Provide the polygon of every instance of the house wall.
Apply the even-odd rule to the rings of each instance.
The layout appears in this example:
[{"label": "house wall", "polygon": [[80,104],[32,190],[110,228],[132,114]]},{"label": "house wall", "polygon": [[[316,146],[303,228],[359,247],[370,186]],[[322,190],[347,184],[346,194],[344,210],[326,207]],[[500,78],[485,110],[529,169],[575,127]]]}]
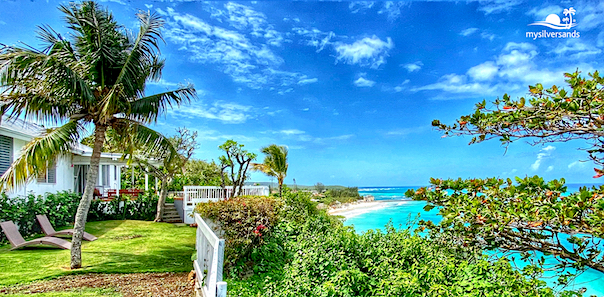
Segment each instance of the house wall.
[{"label": "house wall", "polygon": [[[46,193],[55,193],[61,191],[74,191],[75,185],[74,164],[90,165],[90,157],[80,156],[69,153],[57,158],[56,169],[56,178],[54,183],[43,183],[33,179],[28,183],[5,193],[11,198],[19,196],[25,196],[31,193],[38,195],[42,195]],[[101,160],[101,165],[109,165],[109,185],[104,189],[105,193],[109,189],[121,189],[121,167],[125,164],[116,158],[107,158],[103,157]],[[13,141],[12,156],[13,162],[18,159],[24,146],[31,140],[31,137],[0,128],[0,135],[11,137]],[[100,173],[96,185],[102,185],[101,175]]]},{"label": "house wall", "polygon": [[[66,191],[73,190],[73,169],[71,166],[71,154],[62,156],[57,159],[56,170],[56,183],[38,183],[35,179],[24,185],[10,192],[7,192],[8,196],[12,198],[18,196],[24,196],[31,192],[35,193],[37,195],[41,195],[48,192],[53,193],[60,191]],[[28,141],[21,139],[13,138],[13,161],[20,157],[21,151]]]}]

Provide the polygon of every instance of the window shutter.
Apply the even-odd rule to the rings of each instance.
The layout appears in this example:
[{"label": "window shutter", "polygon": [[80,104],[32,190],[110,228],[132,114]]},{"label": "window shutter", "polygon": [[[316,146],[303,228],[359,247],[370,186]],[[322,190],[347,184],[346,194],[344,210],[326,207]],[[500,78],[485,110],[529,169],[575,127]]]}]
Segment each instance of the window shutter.
[{"label": "window shutter", "polygon": [[6,172],[10,167],[12,163],[13,159],[13,140],[11,137],[0,135],[0,176]]},{"label": "window shutter", "polygon": [[47,170],[47,182],[50,183],[56,183],[56,160],[53,160],[51,164],[49,164],[49,166]]}]

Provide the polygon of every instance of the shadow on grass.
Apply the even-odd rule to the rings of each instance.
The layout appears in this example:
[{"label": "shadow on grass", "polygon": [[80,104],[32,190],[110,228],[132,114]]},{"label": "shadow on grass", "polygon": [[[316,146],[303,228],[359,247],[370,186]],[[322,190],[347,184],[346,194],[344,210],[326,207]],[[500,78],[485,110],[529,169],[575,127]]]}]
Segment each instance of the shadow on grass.
[{"label": "shadow on grass", "polygon": [[10,245],[0,246],[0,286],[26,283],[36,280],[48,279],[70,274],[101,273],[171,272],[184,272],[192,269],[191,256],[194,252],[195,232],[193,228],[176,226],[166,223],[158,223],[139,221],[102,221],[87,223],[87,232],[99,237],[97,241],[90,242],[84,241],[82,248],[82,257],[84,268],[77,270],[69,270],[70,251],[51,248],[42,246],[13,251],[9,251]]}]

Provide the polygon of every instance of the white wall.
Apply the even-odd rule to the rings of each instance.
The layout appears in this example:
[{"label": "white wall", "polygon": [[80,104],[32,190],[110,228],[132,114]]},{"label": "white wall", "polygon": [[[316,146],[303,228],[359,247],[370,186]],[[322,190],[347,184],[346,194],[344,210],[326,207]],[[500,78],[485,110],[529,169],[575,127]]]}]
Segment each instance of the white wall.
[{"label": "white wall", "polygon": [[[73,168],[71,165],[71,154],[58,157],[56,171],[56,183],[39,183],[34,179],[27,184],[20,187],[8,193],[9,197],[24,196],[33,191],[36,195],[42,195],[48,192],[51,193],[55,193],[59,191],[66,191],[70,190],[73,191],[74,181],[74,175]],[[22,149],[27,143],[27,141],[19,139],[13,138],[13,161],[19,158]]]}]

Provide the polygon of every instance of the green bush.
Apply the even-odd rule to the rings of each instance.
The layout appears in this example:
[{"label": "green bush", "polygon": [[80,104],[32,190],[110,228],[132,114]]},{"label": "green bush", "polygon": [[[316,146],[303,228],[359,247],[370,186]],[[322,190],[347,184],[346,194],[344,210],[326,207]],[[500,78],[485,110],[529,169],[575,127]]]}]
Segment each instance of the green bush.
[{"label": "green bush", "polygon": [[238,274],[247,270],[241,260],[248,256],[252,249],[264,243],[264,238],[270,234],[278,220],[278,214],[280,202],[271,197],[255,196],[242,196],[217,202],[201,203],[196,204],[195,212],[200,214],[202,217],[211,219],[216,223],[218,228],[217,233],[222,234],[225,239],[225,270],[233,269],[238,270],[233,273]]},{"label": "green bush", "polygon": [[324,193],[324,197],[320,198],[319,201],[327,205],[333,205],[337,202],[343,203],[347,203],[354,202],[361,198],[358,192],[358,187],[347,187],[349,188],[337,189],[332,189],[328,190]]},{"label": "green bush", "polygon": [[[73,223],[81,195],[71,192],[63,191],[53,194],[49,193],[44,197],[31,194],[25,197],[10,198],[4,193],[0,195],[0,221],[12,221],[19,226],[19,230],[24,237],[32,234],[39,233],[41,230],[35,216],[39,214],[46,214],[52,225],[56,227],[68,225]],[[0,243],[6,243],[7,241],[3,231],[0,234]]]},{"label": "green bush", "polygon": [[264,244],[255,246],[249,255],[241,260],[252,264],[253,275],[243,279],[238,276],[226,280],[229,284],[229,296],[343,296],[539,296],[554,296],[553,291],[542,281],[524,276],[520,271],[514,269],[506,259],[495,262],[488,261],[479,249],[458,245],[455,240],[436,234],[422,236],[407,229],[396,229],[390,225],[383,231],[371,231],[358,235],[352,227],[343,226],[342,222],[324,212],[315,210],[308,194],[286,193],[281,203],[279,215],[280,221],[266,238]]},{"label": "green bush", "polygon": [[[73,224],[78,206],[81,198],[81,194],[65,191],[55,193],[48,193],[44,196],[36,196],[32,194],[25,197],[10,198],[5,194],[0,194],[0,221],[13,221],[19,228],[20,233],[25,237],[40,233],[41,230],[35,216],[39,214],[46,214],[52,225],[56,228]],[[124,199],[122,204],[118,198],[108,202],[97,200],[93,200],[90,207],[87,221],[93,221],[130,219],[137,220],[154,220],[158,198],[155,194],[149,193],[139,196],[137,200]],[[0,232],[0,245],[7,242],[4,232]]]}]

